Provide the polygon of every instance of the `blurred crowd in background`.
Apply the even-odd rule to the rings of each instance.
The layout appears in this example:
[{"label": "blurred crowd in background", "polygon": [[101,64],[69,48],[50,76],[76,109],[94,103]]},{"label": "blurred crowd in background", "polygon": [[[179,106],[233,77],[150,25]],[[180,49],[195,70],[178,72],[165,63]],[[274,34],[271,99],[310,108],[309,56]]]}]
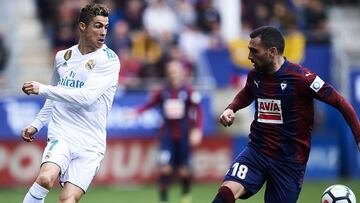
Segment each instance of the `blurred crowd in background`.
[{"label": "blurred crowd in background", "polygon": [[[99,0],[94,2],[107,4],[111,11],[110,22],[107,39],[107,45],[117,53],[121,61],[122,66],[120,75],[119,84],[126,88],[133,89],[148,87],[148,85],[163,79],[164,75],[164,65],[167,61],[175,58],[181,60],[186,68],[187,75],[195,80],[202,73],[197,70],[201,53],[210,49],[228,49],[232,52],[241,39],[248,40],[248,34],[252,29],[264,25],[272,25],[280,28],[287,37],[292,36],[295,44],[300,42],[300,48],[307,44],[330,44],[330,32],[327,24],[326,7],[332,5],[357,3],[357,0],[250,0],[241,0],[240,20],[235,22],[240,22],[239,28],[241,28],[239,39],[226,39],[220,29],[222,21],[218,6],[211,0]],[[36,0],[38,16],[43,25],[43,29],[50,42],[53,54],[59,50],[67,48],[77,43],[78,38],[77,25],[77,16],[80,8],[89,1],[79,0]],[[6,65],[7,52],[0,35],[0,75]],[[238,56],[234,56],[235,64]],[[299,61],[295,56],[295,63]],[[247,56],[242,56],[246,60]]]},{"label": "blurred crowd in background", "polygon": [[[95,2],[106,4],[111,10],[110,22],[107,39],[107,45],[117,53],[121,61],[121,70],[119,83],[128,88],[141,88],[148,85],[153,81],[158,81],[164,78],[164,65],[167,61],[175,58],[181,60],[186,68],[187,75],[192,78],[196,78],[198,72],[196,70],[200,54],[206,49],[228,49],[232,41],[225,39],[220,30],[220,25],[222,21],[220,13],[212,0],[126,0],[100,0]],[[248,39],[248,34],[252,29],[264,25],[272,25],[281,29],[285,35],[300,34],[306,38],[306,43],[330,43],[330,37],[324,5],[321,0],[303,1],[279,0],[241,0],[241,34],[239,38]],[[53,1],[37,0],[38,15],[42,22],[46,33],[49,38],[54,53],[59,50],[67,48],[77,43],[77,15],[84,1],[60,0]],[[330,2],[337,3],[335,0]]]}]

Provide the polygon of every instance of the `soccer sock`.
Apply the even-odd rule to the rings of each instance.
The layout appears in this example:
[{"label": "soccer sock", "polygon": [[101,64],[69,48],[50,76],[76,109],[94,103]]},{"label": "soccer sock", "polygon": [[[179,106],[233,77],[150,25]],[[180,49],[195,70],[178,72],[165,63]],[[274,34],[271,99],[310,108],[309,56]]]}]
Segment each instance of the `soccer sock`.
[{"label": "soccer sock", "polygon": [[171,176],[170,175],[162,174],[161,173],[159,181],[160,183],[160,201],[163,202],[168,202],[168,190],[170,186],[171,178]]},{"label": "soccer sock", "polygon": [[188,194],[190,192],[191,186],[191,178],[189,177],[184,177],[179,181],[181,181],[182,193],[184,195]]},{"label": "soccer sock", "polygon": [[213,203],[235,203],[235,199],[233,194],[230,188],[226,187],[227,186],[223,186],[221,187],[220,187],[217,194],[212,202]]},{"label": "soccer sock", "polygon": [[182,195],[181,203],[190,203],[192,202],[192,198],[190,193],[191,185],[191,177],[182,177],[180,180],[181,185]]},{"label": "soccer sock", "polygon": [[23,203],[44,203],[44,200],[49,191],[45,188],[44,188],[37,183],[35,182],[31,187],[27,193],[23,201]]}]

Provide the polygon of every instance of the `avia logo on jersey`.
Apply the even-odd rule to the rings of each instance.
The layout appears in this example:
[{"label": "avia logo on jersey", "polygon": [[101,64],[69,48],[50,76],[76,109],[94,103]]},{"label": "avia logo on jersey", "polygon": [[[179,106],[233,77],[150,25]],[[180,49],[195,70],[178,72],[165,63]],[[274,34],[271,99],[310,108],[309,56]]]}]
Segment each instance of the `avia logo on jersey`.
[{"label": "avia logo on jersey", "polygon": [[76,74],[74,71],[71,71],[68,77],[67,75],[65,78],[61,78],[59,82],[58,81],[58,85],[65,86],[65,87],[80,88],[84,86],[84,82],[79,80],[75,80],[74,78]]},{"label": "avia logo on jersey", "polygon": [[257,121],[263,123],[279,124],[283,124],[282,110],[281,107],[281,100],[267,99],[262,99],[258,98],[258,115]]}]

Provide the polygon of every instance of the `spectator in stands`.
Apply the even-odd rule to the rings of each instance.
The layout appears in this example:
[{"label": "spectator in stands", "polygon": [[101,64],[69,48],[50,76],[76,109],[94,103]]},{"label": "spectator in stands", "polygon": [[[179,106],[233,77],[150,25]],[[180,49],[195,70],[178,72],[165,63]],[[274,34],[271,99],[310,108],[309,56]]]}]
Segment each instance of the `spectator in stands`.
[{"label": "spectator in stands", "polygon": [[184,68],[185,74],[185,76],[189,78],[194,76],[195,72],[194,68],[195,68],[193,63],[190,60],[183,52],[176,43],[170,44],[167,50],[169,51],[164,52],[164,54],[162,60],[163,61],[162,64],[164,64],[169,61],[174,60],[176,60],[180,62]]},{"label": "spectator in stands", "polygon": [[150,36],[153,37],[158,40],[161,41],[164,35],[168,33],[168,34],[175,35],[179,30],[179,23],[175,13],[166,3],[164,0],[152,0],[146,8],[143,15],[143,21],[145,29],[149,32]]},{"label": "spectator in stands", "polygon": [[179,1],[176,1],[174,6],[174,10],[175,12],[181,27],[188,26],[195,24],[196,22],[197,17],[195,9],[192,3],[191,4],[191,0],[183,0]]},{"label": "spectator in stands", "polygon": [[144,81],[140,79],[140,72],[143,66],[141,62],[132,56],[131,51],[131,50],[126,47],[122,47],[124,48],[119,49],[117,53],[118,56],[121,62],[121,67],[119,75],[119,86],[128,89],[137,89],[141,87],[142,84],[143,86]]},{"label": "spectator in stands", "polygon": [[268,25],[270,24],[270,20],[272,16],[271,10],[269,6],[266,4],[261,2],[255,5],[255,12],[253,18],[253,27],[256,27]]},{"label": "spectator in stands", "polygon": [[285,44],[286,44],[284,51],[288,60],[290,60],[295,63],[300,63],[303,61],[304,57],[306,42],[306,38],[304,34],[298,29],[298,27],[295,15],[289,14],[287,17],[282,20],[282,27],[284,31]]},{"label": "spectator in stands", "polygon": [[143,66],[140,71],[141,77],[148,78],[157,78],[161,75],[162,70],[157,66],[160,61],[162,55],[162,51],[160,43],[154,38],[150,36],[148,32],[146,30],[142,30],[133,34],[132,39],[132,55],[135,59],[140,61],[143,65]]},{"label": "spectator in stands", "polygon": [[0,87],[4,85],[5,81],[5,78],[3,77],[3,73],[7,65],[8,60],[9,52],[7,48],[3,39],[2,35],[0,35]]},{"label": "spectator in stands", "polygon": [[139,79],[140,75],[140,71],[142,67],[142,64],[140,60],[135,58],[132,53],[132,41],[127,22],[122,20],[120,20],[115,23],[113,30],[111,34],[112,38],[109,39],[110,44],[110,48],[115,51],[119,58],[121,62],[121,68],[119,78],[119,85],[123,86],[127,88],[137,88],[141,84]]},{"label": "spectator in stands", "polygon": [[68,48],[77,43],[78,36],[77,35],[77,21],[76,21],[80,5],[74,4],[74,2],[67,0],[63,0],[57,4],[55,17],[54,24],[54,28],[52,41],[53,45],[54,51],[55,52],[59,50]]},{"label": "spectator in stands", "polygon": [[55,21],[55,17],[54,15],[56,8],[56,3],[55,5],[54,1],[42,0],[38,0],[36,1],[37,5],[37,14],[39,18],[39,19],[43,24],[46,34],[50,34],[52,27]]},{"label": "spectator in stands", "polygon": [[159,139],[159,158],[158,156],[159,165],[160,202],[168,202],[168,192],[173,174],[178,174],[181,184],[183,198],[182,203],[191,203],[190,189],[191,185],[190,154],[191,146],[196,146],[201,142],[202,136],[202,111],[200,105],[200,96],[187,82],[182,63],[176,60],[171,60],[166,65],[166,74],[167,82],[165,86],[154,93],[151,99],[146,103],[137,108],[136,114],[142,113],[146,110],[155,106],[160,106],[164,119],[164,123],[160,131]]},{"label": "spectator in stands", "polygon": [[124,19],[129,25],[129,27],[130,31],[134,31],[141,30],[143,27],[143,18],[142,18],[145,6],[143,0],[128,0],[126,3],[126,7],[124,13]]},{"label": "spectator in stands", "polygon": [[178,44],[183,53],[190,59],[193,64],[197,65],[200,59],[200,57],[203,51],[209,47],[209,37],[200,30],[195,26],[187,26],[179,35]]},{"label": "spectator in stands", "polygon": [[0,35],[0,74],[1,76],[7,64],[9,51],[8,50],[3,39],[2,35]]},{"label": "spectator in stands", "polygon": [[306,1],[305,6],[303,9],[304,25],[304,30],[307,40],[308,43],[326,44],[330,42],[330,32],[327,19],[326,13],[323,6],[322,2],[319,0],[315,0],[311,1]]},{"label": "spectator in stands", "polygon": [[132,45],[131,37],[129,31],[129,27],[127,22],[122,20],[121,20],[114,22],[114,27],[111,33],[111,37],[109,40],[110,48],[116,52],[117,53],[119,53],[119,50],[124,49],[131,49]]},{"label": "spectator in stands", "polygon": [[220,15],[218,11],[213,5],[211,0],[203,0],[199,2],[197,6],[197,26],[202,32],[207,33],[208,33],[220,26],[220,22],[221,20]]}]

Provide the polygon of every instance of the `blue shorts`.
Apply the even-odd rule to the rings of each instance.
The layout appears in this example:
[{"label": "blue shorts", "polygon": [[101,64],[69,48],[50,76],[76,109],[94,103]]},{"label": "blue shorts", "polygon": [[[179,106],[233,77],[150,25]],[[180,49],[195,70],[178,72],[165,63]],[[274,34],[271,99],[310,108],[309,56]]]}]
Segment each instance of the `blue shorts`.
[{"label": "blue shorts", "polygon": [[247,145],[243,151],[239,154],[233,162],[230,169],[224,177],[224,181],[234,181],[243,185],[248,192],[239,199],[247,199],[259,191],[266,181],[265,199],[265,203],[296,203],[301,189],[306,166],[305,164],[291,163],[283,162],[272,159],[264,155],[259,151],[250,145]]},{"label": "blue shorts", "polygon": [[191,151],[190,144],[187,138],[182,138],[181,140],[175,141],[170,138],[171,137],[165,137],[167,138],[163,138],[160,142],[160,150],[158,158],[160,166],[161,165],[170,165],[175,168],[181,166],[185,166],[189,167],[190,165],[190,155]]}]

